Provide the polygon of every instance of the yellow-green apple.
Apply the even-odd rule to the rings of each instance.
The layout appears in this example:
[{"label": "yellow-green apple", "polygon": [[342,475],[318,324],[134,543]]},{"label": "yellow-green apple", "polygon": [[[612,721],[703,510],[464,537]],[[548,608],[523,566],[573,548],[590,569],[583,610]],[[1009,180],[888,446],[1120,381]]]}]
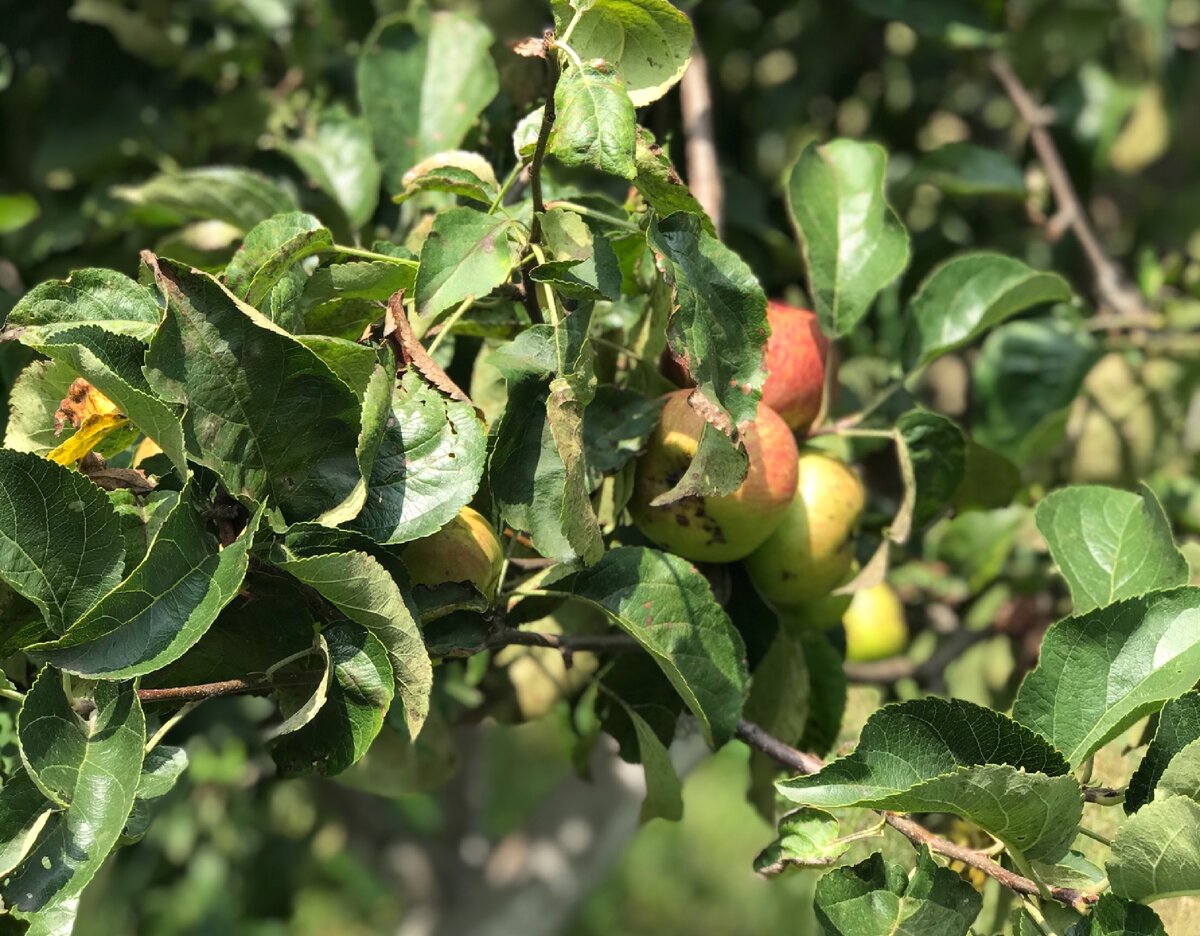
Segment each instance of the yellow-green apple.
[{"label": "yellow-green apple", "polygon": [[457,515],[437,532],[407,545],[400,554],[413,584],[432,587],[451,582],[471,582],[491,602],[495,597],[503,564],[504,550],[494,528],[481,514],[469,507],[463,507]]},{"label": "yellow-green apple", "polygon": [[865,495],[861,481],[849,465],[829,455],[811,450],[799,455],[797,493],[776,530],[744,561],[750,577],[764,598],[777,606],[795,605],[823,598],[846,580],[855,558],[853,536],[864,506]]},{"label": "yellow-green apple", "polygon": [[908,630],[903,607],[895,591],[884,581],[856,592],[843,618],[848,660],[863,662],[878,660],[897,655],[906,648],[908,641]]},{"label": "yellow-green apple", "polygon": [[749,464],[746,479],[734,493],[720,497],[689,496],[666,506],[651,506],[652,500],[674,488],[693,460],[705,422],[688,403],[689,390],[680,390],[668,395],[659,423],[637,465],[634,490],[629,507],[637,525],[648,538],[666,550],[695,562],[730,562],[743,558],[761,544],[781,520],[796,491],[798,451],[790,429],[771,409],[760,405],[755,420],[745,429],[744,438]]}]

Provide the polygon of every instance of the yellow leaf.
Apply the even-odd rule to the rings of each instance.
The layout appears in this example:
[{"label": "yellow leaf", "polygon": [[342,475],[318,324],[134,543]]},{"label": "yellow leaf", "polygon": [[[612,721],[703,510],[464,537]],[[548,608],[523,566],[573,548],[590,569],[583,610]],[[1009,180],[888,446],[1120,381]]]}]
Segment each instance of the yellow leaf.
[{"label": "yellow leaf", "polygon": [[67,440],[47,454],[48,459],[61,465],[68,466],[82,458],[93,450],[113,432],[125,426],[128,422],[128,418],[118,412],[92,414],[86,417],[77,431]]}]

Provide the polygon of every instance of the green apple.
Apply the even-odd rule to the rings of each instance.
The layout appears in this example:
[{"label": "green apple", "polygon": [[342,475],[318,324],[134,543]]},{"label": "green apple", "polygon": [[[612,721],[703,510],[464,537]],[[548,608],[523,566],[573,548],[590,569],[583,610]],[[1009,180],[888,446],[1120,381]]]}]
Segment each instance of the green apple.
[{"label": "green apple", "polygon": [[433,587],[452,582],[470,582],[491,602],[495,599],[504,558],[504,549],[493,527],[481,514],[469,507],[463,507],[457,515],[436,533],[408,544],[400,555],[408,571],[412,584]]},{"label": "green apple", "polygon": [[909,634],[902,604],[895,592],[886,582],[855,592],[843,619],[847,650],[847,660],[865,662],[888,658],[903,652],[907,646]]},{"label": "green apple", "polygon": [[682,390],[669,394],[659,423],[637,465],[634,489],[629,509],[639,529],[657,545],[684,558],[700,562],[731,562],[745,557],[765,540],[780,522],[796,492],[798,451],[791,430],[773,410],[760,405],[756,418],[743,435],[749,464],[746,480],[734,493],[721,497],[688,497],[666,506],[652,506],[652,500],[674,488],[693,460],[705,422],[687,402],[690,391]]},{"label": "green apple", "polygon": [[866,495],[861,482],[850,465],[821,452],[805,451],[798,459],[797,494],[776,529],[745,561],[749,575],[763,597],[777,607],[797,605],[823,598],[847,580],[855,559],[853,535],[863,510]]}]

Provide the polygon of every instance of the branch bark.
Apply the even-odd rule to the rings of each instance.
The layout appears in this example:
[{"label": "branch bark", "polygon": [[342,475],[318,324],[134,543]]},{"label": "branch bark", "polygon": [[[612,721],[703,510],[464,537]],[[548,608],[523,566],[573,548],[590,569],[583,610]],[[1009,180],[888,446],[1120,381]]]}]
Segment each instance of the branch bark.
[{"label": "branch bark", "polygon": [[686,159],[689,189],[710,217],[719,237],[723,228],[723,184],[720,174],[714,132],[712,99],[707,62],[700,45],[693,46],[691,61],[680,83],[680,97],[683,131],[686,143]]},{"label": "branch bark", "polygon": [[[879,810],[880,814],[889,825],[917,846],[924,845],[932,851],[961,862],[991,877],[1014,892],[1029,896],[1041,896],[1041,890],[1036,882],[1005,868],[985,854],[949,841],[931,832],[913,820],[891,811]],[[782,766],[802,774],[813,774],[824,765],[820,759],[795,749],[770,735],[760,727],[743,719],[738,725],[735,733],[740,740],[770,757]],[[1095,903],[1098,897],[1072,888],[1048,887],[1048,891],[1055,900],[1081,910]]]},{"label": "branch bark", "polygon": [[1137,291],[1128,285],[1120,268],[1105,252],[1089,222],[1086,210],[1081,203],[1048,128],[1052,116],[1045,107],[1038,105],[1006,59],[998,54],[991,58],[991,69],[1022,118],[1029,126],[1030,139],[1044,169],[1058,209],[1057,222],[1071,229],[1079,243],[1094,274],[1096,294],[1101,303],[1118,315],[1145,322],[1152,317]]}]

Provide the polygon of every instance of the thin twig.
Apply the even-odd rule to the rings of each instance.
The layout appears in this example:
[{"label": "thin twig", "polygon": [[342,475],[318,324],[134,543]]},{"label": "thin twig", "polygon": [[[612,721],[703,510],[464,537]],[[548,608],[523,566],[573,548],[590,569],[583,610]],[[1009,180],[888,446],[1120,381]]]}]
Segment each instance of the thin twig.
[{"label": "thin twig", "polygon": [[1047,176],[1060,216],[1075,235],[1094,273],[1096,293],[1101,302],[1119,315],[1144,320],[1151,316],[1137,291],[1128,285],[1120,268],[1107,255],[1094,232],[1051,135],[1047,128],[1051,120],[1046,108],[1036,103],[1007,60],[998,53],[991,60],[991,68],[1021,117],[1029,126],[1030,139]]},{"label": "thin twig", "polygon": [[[530,168],[530,181],[534,212],[530,238],[531,243],[539,242],[541,233],[539,216],[546,210],[543,192],[541,174],[547,149],[549,136],[556,116],[554,98],[559,75],[559,71],[556,56],[548,54],[546,58],[547,76],[547,86],[546,99],[541,123]],[[552,36],[548,33],[545,40],[549,49],[552,42]]]},{"label": "thin twig", "polygon": [[689,189],[708,214],[719,236],[723,225],[723,187],[714,139],[713,111],[707,61],[698,43],[693,47],[691,61],[680,83],[682,127],[686,142],[686,158]]},{"label": "thin twig", "polygon": [[[1037,896],[1041,893],[1036,882],[1005,868],[980,851],[953,843],[929,831],[915,821],[890,811],[880,811],[885,821],[917,846],[925,845],[933,852],[943,855],[982,872],[1016,893]],[[782,766],[803,774],[811,774],[820,770],[824,764],[820,759],[795,749],[774,737],[755,724],[743,720],[738,723],[735,734],[740,740],[770,757]],[[1049,892],[1053,899],[1081,910],[1096,902],[1097,896],[1070,888],[1052,887]]]},{"label": "thin twig", "polygon": [[281,675],[270,681],[252,678],[241,678],[196,685],[138,690],[138,699],[143,703],[170,702],[190,702],[235,695],[264,694],[282,686],[305,685],[316,680],[320,673],[314,672]]}]

